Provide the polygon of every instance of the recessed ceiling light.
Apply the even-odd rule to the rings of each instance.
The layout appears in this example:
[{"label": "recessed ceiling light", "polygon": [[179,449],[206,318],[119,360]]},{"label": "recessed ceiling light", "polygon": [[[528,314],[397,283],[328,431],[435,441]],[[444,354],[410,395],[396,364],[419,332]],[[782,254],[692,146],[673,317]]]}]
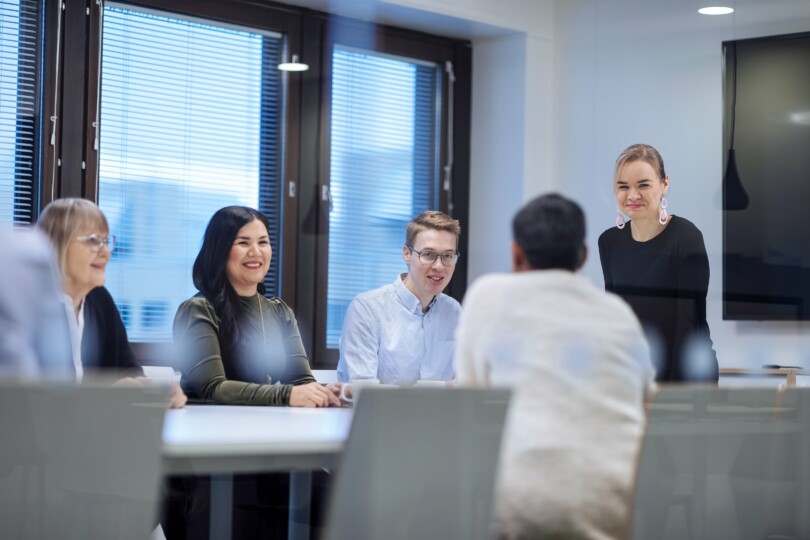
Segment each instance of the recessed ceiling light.
[{"label": "recessed ceiling light", "polygon": [[728,7],[721,7],[705,7],[698,10],[699,14],[710,15],[724,15],[733,13],[735,9]]}]

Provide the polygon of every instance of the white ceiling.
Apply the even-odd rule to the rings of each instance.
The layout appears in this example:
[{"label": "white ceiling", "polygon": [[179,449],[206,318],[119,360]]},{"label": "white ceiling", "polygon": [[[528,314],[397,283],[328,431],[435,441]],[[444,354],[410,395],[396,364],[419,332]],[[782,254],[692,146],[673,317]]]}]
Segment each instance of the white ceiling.
[{"label": "white ceiling", "polygon": [[[637,31],[644,34],[657,32],[689,34],[693,30],[707,26],[738,28],[742,38],[747,27],[760,27],[791,20],[810,21],[810,0],[551,0],[558,4],[563,3],[570,9],[579,5],[597,12],[598,21],[606,30],[625,31]],[[482,0],[459,0],[436,2],[405,0],[281,0],[285,3],[358,19],[393,25],[445,36],[476,41],[511,34],[534,26],[541,27],[545,21],[530,21],[541,16],[542,11],[530,8],[547,0],[488,0],[509,16],[493,16],[490,21],[482,8]],[[736,9],[733,15],[712,17],[697,14],[697,9],[706,5],[730,5]],[[521,22],[520,26],[500,23],[528,18]],[[800,25],[796,31],[810,31],[810,25]],[[444,14],[449,12],[461,15],[455,16]]]},{"label": "white ceiling", "polygon": [[[663,33],[688,35],[709,28],[726,28],[732,37],[749,37],[750,28],[767,32],[768,26],[781,24],[787,21],[797,21],[796,31],[810,31],[810,0],[602,0],[585,0],[591,4],[598,4],[598,21],[601,28],[618,34],[630,32],[648,34]],[[708,16],[698,14],[696,9],[711,5],[732,6],[735,10],[734,14],[719,16]],[[577,0],[557,0],[561,1],[579,1]]]},{"label": "white ceiling", "polygon": [[450,16],[424,9],[418,9],[393,2],[376,0],[280,0],[284,3],[312,9],[361,20],[371,21],[453,38],[475,40],[496,37],[511,34],[514,30],[458,17]]}]

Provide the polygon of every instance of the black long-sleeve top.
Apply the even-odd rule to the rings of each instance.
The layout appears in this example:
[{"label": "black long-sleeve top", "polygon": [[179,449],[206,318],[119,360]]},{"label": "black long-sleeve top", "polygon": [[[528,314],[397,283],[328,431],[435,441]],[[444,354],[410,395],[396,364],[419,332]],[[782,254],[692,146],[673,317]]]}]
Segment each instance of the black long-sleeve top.
[{"label": "black long-sleeve top", "polygon": [[212,304],[199,293],[179,306],[172,329],[181,360],[182,386],[188,395],[222,404],[261,405],[288,405],[293,386],[316,382],[312,375],[293,311],[282,300],[259,295],[239,298],[243,312],[240,324],[247,341],[235,350],[220,341],[220,320]]},{"label": "black long-sleeve top", "polygon": [[81,343],[81,355],[82,365],[86,373],[96,372],[107,373],[113,373],[119,376],[143,376],[143,371],[137,361],[128,341],[127,333],[119,312],[108,290],[103,287],[97,287],[87,294],[84,300],[84,324]]},{"label": "black long-sleeve top", "polygon": [[718,381],[717,355],[713,349],[706,317],[706,301],[709,279],[709,265],[702,234],[696,226],[684,218],[672,216],[666,228],[657,236],[646,242],[633,240],[629,223],[624,229],[610,228],[600,236],[598,243],[606,290],[616,293],[632,307],[651,339],[652,352],[660,345],[661,356],[657,371],[657,381]]}]

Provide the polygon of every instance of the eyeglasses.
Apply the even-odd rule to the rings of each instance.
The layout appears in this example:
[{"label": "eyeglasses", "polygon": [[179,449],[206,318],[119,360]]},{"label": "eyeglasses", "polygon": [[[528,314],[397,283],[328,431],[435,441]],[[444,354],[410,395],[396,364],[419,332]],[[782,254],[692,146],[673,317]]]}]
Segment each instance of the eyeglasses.
[{"label": "eyeglasses", "polygon": [[419,251],[408,245],[409,251],[417,253],[419,260],[422,264],[429,265],[434,264],[439,257],[443,265],[446,266],[454,266],[456,263],[460,255],[458,252],[452,252],[438,253],[430,251]]},{"label": "eyeglasses", "polygon": [[85,243],[93,252],[97,253],[101,251],[102,247],[106,246],[111,252],[115,249],[116,239],[114,235],[103,237],[93,234],[94,235],[76,237],[75,240]]}]

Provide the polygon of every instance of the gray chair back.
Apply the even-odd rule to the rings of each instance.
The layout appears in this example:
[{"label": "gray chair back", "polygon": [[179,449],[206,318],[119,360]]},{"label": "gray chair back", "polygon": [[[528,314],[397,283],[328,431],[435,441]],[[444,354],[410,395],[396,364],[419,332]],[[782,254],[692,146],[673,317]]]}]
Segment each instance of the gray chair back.
[{"label": "gray chair back", "polygon": [[329,503],[325,539],[410,539],[450,538],[481,539],[490,537],[493,488],[501,437],[510,394],[505,389],[411,388],[404,389],[365,388],[358,398],[349,437],[337,471]]},{"label": "gray chair back", "polygon": [[49,386],[0,382],[0,538],[31,539],[147,539],[157,524],[157,503],[159,493],[162,427],[167,399],[167,389],[146,386],[125,387],[102,384]]},{"label": "gray chair back", "polygon": [[637,475],[631,537],[636,540],[681,538],[700,539],[728,538],[757,540],[772,539],[810,538],[810,458],[810,388],[778,392],[774,389],[722,389],[706,386],[663,387],[656,395],[650,409]]}]

